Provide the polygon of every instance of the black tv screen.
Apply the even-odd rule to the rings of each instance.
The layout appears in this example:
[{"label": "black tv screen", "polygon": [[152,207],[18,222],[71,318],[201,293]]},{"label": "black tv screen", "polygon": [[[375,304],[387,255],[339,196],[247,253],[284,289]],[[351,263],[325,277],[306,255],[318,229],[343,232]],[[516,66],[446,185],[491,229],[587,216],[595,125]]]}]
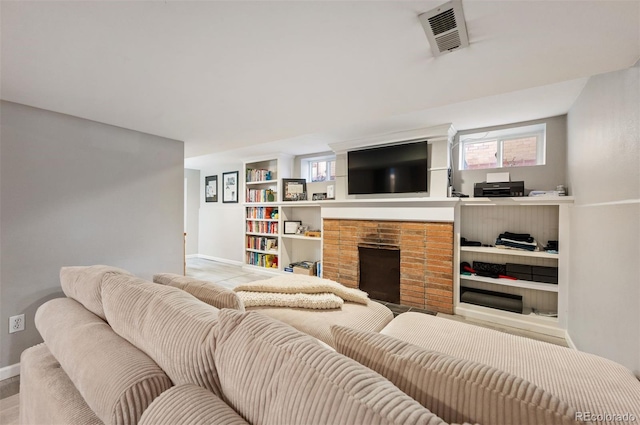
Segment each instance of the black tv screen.
[{"label": "black tv screen", "polygon": [[353,151],[348,152],[347,156],[348,168],[348,194],[408,193],[413,192],[427,192],[427,173],[428,145],[427,141],[418,142]]}]

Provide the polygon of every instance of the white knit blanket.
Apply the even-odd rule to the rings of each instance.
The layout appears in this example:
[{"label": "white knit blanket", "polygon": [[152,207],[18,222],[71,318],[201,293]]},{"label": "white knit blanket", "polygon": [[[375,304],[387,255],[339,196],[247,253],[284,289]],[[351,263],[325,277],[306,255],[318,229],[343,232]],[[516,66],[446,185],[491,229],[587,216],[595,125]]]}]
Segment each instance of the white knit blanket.
[{"label": "white knit blanket", "polygon": [[245,308],[258,306],[285,307],[313,309],[334,309],[341,308],[344,302],[341,298],[333,294],[327,293],[315,294],[297,293],[293,294],[281,293],[238,291],[237,294],[244,304]]},{"label": "white knit blanket", "polygon": [[[346,301],[358,303],[367,305],[369,300],[367,293],[360,290],[346,287],[337,282],[331,280],[310,276],[291,274],[277,276],[269,279],[251,282],[239,285],[234,289],[241,298],[249,295],[240,295],[242,292],[261,293],[268,293],[276,296],[276,298],[285,299],[282,295],[289,294],[297,294],[296,303],[314,303],[313,299],[319,297],[304,297],[301,295],[332,295],[337,298]],[[288,306],[296,307],[299,305],[289,305]],[[326,299],[329,303],[327,296],[322,299]],[[246,302],[244,306],[249,306]],[[254,304],[257,305],[266,305],[264,304]]]}]

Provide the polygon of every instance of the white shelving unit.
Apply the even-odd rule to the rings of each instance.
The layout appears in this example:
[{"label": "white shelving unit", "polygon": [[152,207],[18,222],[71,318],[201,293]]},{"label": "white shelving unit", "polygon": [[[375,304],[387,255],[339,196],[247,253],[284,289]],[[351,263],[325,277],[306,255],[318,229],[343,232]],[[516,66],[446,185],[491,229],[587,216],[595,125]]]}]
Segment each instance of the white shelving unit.
[{"label": "white shelving unit", "polygon": [[[568,306],[567,296],[569,283],[567,262],[569,250],[569,232],[568,219],[573,197],[556,197],[534,198],[524,197],[520,198],[471,198],[461,200],[455,211],[456,235],[455,264],[465,261],[471,264],[476,261],[505,264],[513,263],[553,267],[558,267],[558,284],[544,283],[525,280],[497,279],[472,275],[462,275],[458,267],[454,267],[454,313],[467,317],[560,337],[565,337]],[[531,252],[491,247],[478,247],[460,246],[460,237],[494,246],[498,234],[506,232],[529,233],[543,246],[550,240],[559,240],[559,254],[553,254],[542,251]],[[524,313],[521,314],[460,302],[460,286],[523,296]],[[532,313],[533,309],[548,312],[557,312],[557,317],[549,317]]]},{"label": "white shelving unit", "polygon": [[[245,190],[244,194],[245,234],[245,266],[261,271],[278,272],[281,268],[281,242],[280,237],[281,225],[280,220],[275,214],[279,210],[281,179],[290,175],[293,163],[291,157],[287,156],[265,157],[244,162],[244,172]],[[270,215],[274,213],[274,218]]]},{"label": "white shelving unit", "polygon": [[[310,230],[321,230],[320,203],[312,201],[298,201],[294,202],[282,200],[282,179],[292,177],[293,158],[283,155],[270,158],[259,158],[244,163],[245,186],[244,210],[245,216],[245,266],[257,271],[272,272],[282,272],[290,263],[307,260],[318,261],[321,257],[322,238],[293,234],[284,234],[284,222],[288,220],[297,220],[308,226]],[[267,191],[273,191],[273,200],[269,199]],[[277,248],[266,250],[266,243]]]},{"label": "white shelving unit", "polygon": [[[321,257],[322,243],[322,237],[310,237],[302,235],[292,234],[281,234],[281,249],[282,261],[283,267],[293,262],[306,261],[320,261]],[[284,202],[280,204],[282,227],[284,229],[284,221],[292,220],[301,221],[303,225],[309,226],[309,230],[321,230],[321,210],[319,202],[305,201],[298,201],[296,202]]]}]

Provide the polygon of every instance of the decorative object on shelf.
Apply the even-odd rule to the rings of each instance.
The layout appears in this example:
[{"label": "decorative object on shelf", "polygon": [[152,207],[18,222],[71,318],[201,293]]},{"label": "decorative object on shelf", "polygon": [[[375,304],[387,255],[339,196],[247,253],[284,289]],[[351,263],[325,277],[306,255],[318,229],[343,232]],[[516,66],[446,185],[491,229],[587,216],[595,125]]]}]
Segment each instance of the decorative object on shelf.
[{"label": "decorative object on shelf", "polygon": [[233,172],[228,172],[222,173],[223,186],[222,203],[238,203],[238,180],[239,174],[238,170]]},{"label": "decorative object on shelf", "polygon": [[283,179],[283,201],[295,201],[306,200],[306,179]]},{"label": "decorative object on shelf", "polygon": [[205,177],[205,202],[217,202],[218,200],[217,187],[218,189],[217,179],[217,175],[209,176]]},{"label": "decorative object on shelf", "polygon": [[312,200],[316,201],[319,200],[323,200],[327,199],[327,193],[314,193],[312,196]]},{"label": "decorative object on shelf", "polygon": [[296,234],[298,227],[303,223],[300,221],[291,220],[289,221],[284,221],[284,234]]},{"label": "decorative object on shelf", "polygon": [[305,235],[309,228],[309,226],[303,225],[298,225],[298,226],[295,233],[298,235]]},{"label": "decorative object on shelf", "polygon": [[327,193],[327,199],[335,199],[335,195],[334,190],[335,186],[333,185],[328,185],[326,195]]},{"label": "decorative object on shelf", "polygon": [[271,189],[267,190],[267,201],[270,202],[274,202],[275,200],[275,196],[273,190],[269,190]]},{"label": "decorative object on shelf", "polygon": [[311,237],[321,237],[321,231],[319,230],[309,230],[305,232],[304,236]]}]

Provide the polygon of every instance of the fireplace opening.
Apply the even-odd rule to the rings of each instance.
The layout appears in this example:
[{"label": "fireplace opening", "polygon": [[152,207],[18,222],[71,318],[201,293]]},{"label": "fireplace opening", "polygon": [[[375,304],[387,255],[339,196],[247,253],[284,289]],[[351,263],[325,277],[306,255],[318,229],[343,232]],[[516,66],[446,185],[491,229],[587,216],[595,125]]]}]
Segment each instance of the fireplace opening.
[{"label": "fireplace opening", "polygon": [[400,249],[396,246],[388,244],[372,245],[374,244],[362,244],[358,245],[359,259],[359,288],[369,294],[370,298],[383,301],[400,304]]}]

